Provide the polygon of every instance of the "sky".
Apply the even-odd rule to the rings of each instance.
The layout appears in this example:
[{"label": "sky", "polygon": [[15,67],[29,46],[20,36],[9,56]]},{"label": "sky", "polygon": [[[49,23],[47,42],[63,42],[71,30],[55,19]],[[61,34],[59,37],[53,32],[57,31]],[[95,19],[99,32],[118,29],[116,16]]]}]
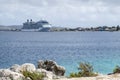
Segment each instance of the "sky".
[{"label": "sky", "polygon": [[105,26],[103,25],[109,26],[120,25],[120,0],[0,0],[0,25],[22,25],[27,19],[31,19],[34,21],[38,21],[42,19],[47,21],[54,26],[71,27],[88,27],[101,26]]}]

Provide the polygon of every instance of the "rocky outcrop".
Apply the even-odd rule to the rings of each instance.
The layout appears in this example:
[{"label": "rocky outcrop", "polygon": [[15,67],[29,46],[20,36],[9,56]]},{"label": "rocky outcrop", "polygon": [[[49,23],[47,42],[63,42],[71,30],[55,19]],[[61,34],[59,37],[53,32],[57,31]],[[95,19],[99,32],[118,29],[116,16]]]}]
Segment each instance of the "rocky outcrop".
[{"label": "rocky outcrop", "polygon": [[52,71],[54,66],[58,64],[57,63],[51,60],[47,60],[43,61],[44,60],[39,60],[38,63],[38,68],[40,68],[44,69],[48,71]]},{"label": "rocky outcrop", "polygon": [[56,64],[53,68],[53,70],[52,70],[55,75],[60,76],[64,76],[65,70],[65,68],[61,66],[57,65]]},{"label": "rocky outcrop", "polygon": [[23,80],[24,78],[25,77],[21,74],[16,72],[14,72],[8,69],[1,69],[0,72],[0,80]]},{"label": "rocky outcrop", "polygon": [[38,61],[38,68],[36,69],[35,65],[30,63],[26,63],[21,65],[18,65],[16,64],[11,67],[7,69],[0,69],[0,80],[31,80],[29,77],[25,78],[25,75],[24,77],[23,72],[26,72],[24,71],[34,73],[39,73],[37,74],[42,73],[44,76],[44,80],[51,80],[59,77],[64,75],[65,71],[65,68],[61,66],[57,65],[57,63],[53,61],[49,60],[44,61],[40,60],[42,61]]},{"label": "rocky outcrop", "polygon": [[46,61],[39,60],[38,63],[38,68],[41,68],[46,70],[49,71],[53,72],[55,75],[60,76],[64,76],[65,72],[65,68],[61,66],[57,65],[57,63],[51,60],[44,60]]},{"label": "rocky outcrop", "polygon": [[9,68],[11,71],[20,73],[24,71],[33,72],[37,69],[36,68],[34,64],[28,63],[26,63],[22,65],[21,66],[16,64]]},{"label": "rocky outcrop", "polygon": [[20,70],[21,66],[17,64],[16,64],[9,68],[11,71],[20,73]]},{"label": "rocky outcrop", "polygon": [[36,69],[36,71],[34,71],[38,73],[42,73],[47,77],[45,78],[52,79],[56,77],[56,75],[51,72],[44,69]]},{"label": "rocky outcrop", "polygon": [[21,64],[20,70],[21,72],[26,71],[30,72],[34,72],[36,69],[35,65],[30,63],[26,63],[22,65]]}]

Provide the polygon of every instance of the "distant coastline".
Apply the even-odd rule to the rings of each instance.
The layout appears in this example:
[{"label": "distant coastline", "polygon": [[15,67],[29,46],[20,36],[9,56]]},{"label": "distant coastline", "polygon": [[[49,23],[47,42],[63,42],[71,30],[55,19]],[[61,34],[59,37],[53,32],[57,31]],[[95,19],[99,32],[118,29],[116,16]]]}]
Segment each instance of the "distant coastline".
[{"label": "distant coastline", "polygon": [[25,30],[22,29],[14,28],[6,26],[2,27],[0,25],[0,31],[11,31],[15,32],[13,31],[18,32],[84,32],[89,31],[93,32],[100,31],[100,32],[105,31],[112,32],[116,31],[120,31],[120,27],[106,27],[108,26],[104,27],[105,26],[101,27],[96,27],[92,28],[94,27],[88,28],[79,27],[75,28],[71,28],[59,27],[52,27],[47,29],[47,31],[38,31],[38,29],[23,29]]},{"label": "distant coastline", "polygon": [[29,20],[28,18],[26,23],[25,21],[23,24],[24,25],[18,25],[6,26],[0,25],[0,31],[20,31],[24,32],[22,31],[27,32],[60,32],[75,31],[84,31],[82,32],[87,31],[94,31],[92,32],[97,31],[110,31],[111,32],[116,31],[120,31],[120,26],[119,25],[115,26],[104,26],[90,27],[74,27],[76,28],[62,27],[52,26],[49,22],[45,20],[41,20],[36,22],[32,21],[32,19]]}]

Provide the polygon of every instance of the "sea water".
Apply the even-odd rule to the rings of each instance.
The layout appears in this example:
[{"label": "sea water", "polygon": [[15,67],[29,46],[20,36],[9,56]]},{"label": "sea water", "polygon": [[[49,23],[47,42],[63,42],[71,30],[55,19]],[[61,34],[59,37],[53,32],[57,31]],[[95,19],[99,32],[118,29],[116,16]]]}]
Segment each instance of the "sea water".
[{"label": "sea water", "polygon": [[66,75],[69,75],[69,73],[74,72],[76,72],[79,64],[81,62],[88,62],[92,64],[94,68],[94,71],[97,72],[104,74],[106,74],[111,73],[116,65],[120,65],[120,32],[0,32],[0,68],[7,68],[13,65],[14,64],[20,64],[20,65],[27,62],[28,63],[32,63],[36,65],[37,67],[37,61],[40,60],[53,60],[57,62],[60,65],[64,66],[66,69]]}]

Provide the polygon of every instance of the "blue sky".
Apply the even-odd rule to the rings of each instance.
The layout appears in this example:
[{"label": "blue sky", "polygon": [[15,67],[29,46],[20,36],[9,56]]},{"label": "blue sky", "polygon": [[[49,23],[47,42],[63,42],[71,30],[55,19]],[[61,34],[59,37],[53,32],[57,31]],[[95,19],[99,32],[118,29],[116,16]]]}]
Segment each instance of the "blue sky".
[{"label": "blue sky", "polygon": [[105,25],[109,26],[118,25],[120,24],[120,0],[0,0],[0,25],[23,25],[21,24],[27,20],[25,19],[32,19],[35,21],[39,21],[37,20],[43,19],[47,20],[53,25],[57,26],[72,27],[82,27],[101,26]]}]

